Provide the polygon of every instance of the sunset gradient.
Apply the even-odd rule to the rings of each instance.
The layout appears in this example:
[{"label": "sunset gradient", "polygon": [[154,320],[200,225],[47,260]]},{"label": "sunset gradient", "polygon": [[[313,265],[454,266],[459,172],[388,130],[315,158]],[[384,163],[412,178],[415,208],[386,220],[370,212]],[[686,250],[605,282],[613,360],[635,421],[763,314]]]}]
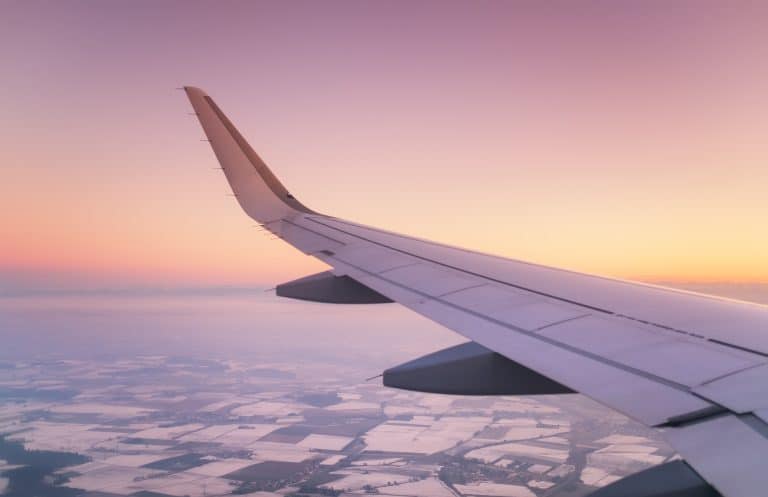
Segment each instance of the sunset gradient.
[{"label": "sunset gradient", "polygon": [[768,3],[751,2],[5,2],[0,5],[0,127],[3,180],[0,184],[0,290],[31,290],[270,285],[323,269],[320,263],[259,232],[236,204],[183,94],[174,88],[190,84],[206,89],[293,194],[312,209],[372,225],[513,258],[616,277],[669,282],[768,282],[768,51]]}]

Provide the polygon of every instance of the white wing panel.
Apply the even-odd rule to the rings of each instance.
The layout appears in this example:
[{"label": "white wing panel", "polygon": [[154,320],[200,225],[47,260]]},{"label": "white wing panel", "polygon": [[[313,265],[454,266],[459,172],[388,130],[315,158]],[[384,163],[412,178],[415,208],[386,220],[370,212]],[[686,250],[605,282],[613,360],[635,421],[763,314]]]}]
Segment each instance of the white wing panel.
[{"label": "white wing panel", "polygon": [[613,359],[622,363],[689,387],[694,387],[712,379],[758,364],[757,360],[748,359],[739,355],[737,350],[732,352],[704,342],[694,343],[687,341],[677,340],[675,341],[646,347],[618,354]]},{"label": "white wing panel", "polygon": [[558,323],[589,315],[584,309],[573,306],[562,305],[545,301],[539,301],[518,306],[507,309],[489,312],[488,316],[494,319],[524,330],[532,331]]},{"label": "white wing panel", "polygon": [[486,284],[482,286],[469,288],[452,294],[443,296],[441,299],[447,302],[461,305],[469,310],[483,314],[503,310],[522,305],[534,303],[540,301],[538,296],[532,295],[528,292],[516,291],[496,285]]},{"label": "white wing panel", "polygon": [[536,295],[532,297],[525,298],[519,295],[509,294],[501,290],[488,288],[485,279],[457,271],[444,269],[427,262],[417,264],[407,265],[378,273],[385,279],[433,297],[439,297],[447,301],[456,303],[466,309],[473,307],[465,305],[465,301],[470,295],[470,302],[488,308],[488,304],[477,295],[464,293],[478,289],[483,297],[492,303],[506,303],[506,305],[493,305],[494,309],[483,312],[490,318],[500,321],[513,327],[531,331],[560,322],[587,315],[586,309]]},{"label": "white wing panel", "polygon": [[335,254],[336,259],[344,261],[354,265],[365,265],[368,271],[376,273],[412,264],[416,264],[421,261],[416,258],[407,256],[391,250],[374,245],[357,243],[349,245]]},{"label": "white wing panel", "polygon": [[595,354],[669,381],[688,387],[694,387],[713,379],[758,364],[761,360],[757,356],[730,350],[693,337],[683,338],[677,333],[646,326],[619,318],[588,317],[571,321],[541,330],[541,334],[589,353]]},{"label": "white wing panel", "polygon": [[700,386],[694,389],[696,393],[702,396],[720,404],[737,413],[746,413],[755,410],[768,409],[768,365],[762,365],[732,374]]},{"label": "white wing panel", "polygon": [[464,276],[459,272],[441,269],[428,264],[420,263],[390,270],[380,273],[382,277],[386,279],[431,296],[437,296],[484,284],[481,280],[468,276]]},{"label": "white wing panel", "polygon": [[570,321],[543,329],[539,333],[559,342],[606,357],[614,357],[619,353],[643,347],[671,341],[670,337],[660,331],[644,329],[637,324],[627,321],[619,322],[615,319],[605,318],[597,316],[591,316]]}]

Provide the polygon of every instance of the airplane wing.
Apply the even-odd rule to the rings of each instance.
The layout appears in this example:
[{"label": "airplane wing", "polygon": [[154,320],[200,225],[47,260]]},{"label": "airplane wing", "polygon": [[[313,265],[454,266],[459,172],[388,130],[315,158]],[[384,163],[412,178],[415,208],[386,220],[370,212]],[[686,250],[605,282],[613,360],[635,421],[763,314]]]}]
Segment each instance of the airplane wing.
[{"label": "airplane wing", "polygon": [[394,301],[468,338],[468,342],[385,371],[384,384],[424,391],[475,394],[523,394],[579,392],[650,427],[657,428],[684,459],[646,470],[595,492],[594,496],[700,496],[755,497],[768,490],[768,307],[650,285],[600,277],[493,256],[402,235],[317,213],[304,206],[281,184],[210,97],[197,87],[184,88],[238,201],[247,214],[295,248],[328,264],[333,270],[277,286],[278,295],[314,301],[340,303],[373,303]]}]

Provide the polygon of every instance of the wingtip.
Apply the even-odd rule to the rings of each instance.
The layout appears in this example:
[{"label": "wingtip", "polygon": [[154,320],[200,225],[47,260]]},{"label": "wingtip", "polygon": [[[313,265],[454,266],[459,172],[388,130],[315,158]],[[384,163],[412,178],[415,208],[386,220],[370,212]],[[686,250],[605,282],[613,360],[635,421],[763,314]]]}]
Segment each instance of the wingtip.
[{"label": "wingtip", "polygon": [[193,96],[200,97],[204,97],[208,95],[205,91],[198,87],[192,86],[183,86],[184,91],[186,92],[188,96],[192,97]]},{"label": "wingtip", "polygon": [[[250,146],[231,122],[215,103],[202,89],[192,86],[183,87],[192,106],[218,159],[231,185],[236,197],[245,211],[253,218],[261,222],[269,221],[298,213],[317,214],[305,206],[289,193],[278,179]],[[260,180],[253,181],[254,172]],[[265,188],[273,195],[265,195]],[[264,187],[259,191],[259,184]]]}]

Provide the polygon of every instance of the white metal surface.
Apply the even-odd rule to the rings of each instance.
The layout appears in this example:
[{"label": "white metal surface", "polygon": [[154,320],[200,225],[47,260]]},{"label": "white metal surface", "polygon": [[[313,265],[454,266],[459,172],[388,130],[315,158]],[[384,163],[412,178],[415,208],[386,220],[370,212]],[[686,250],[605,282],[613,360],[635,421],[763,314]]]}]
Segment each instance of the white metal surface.
[{"label": "white metal surface", "polygon": [[483,283],[475,278],[439,268],[427,263],[420,263],[401,267],[378,273],[387,280],[396,282],[406,287],[431,296],[437,296],[477,286]]},{"label": "white metal surface", "polygon": [[492,318],[510,325],[530,331],[537,330],[541,328],[588,315],[588,312],[583,308],[579,308],[549,301],[541,301],[521,305],[501,310],[490,311],[486,314]]},{"label": "white metal surface", "polygon": [[367,244],[349,244],[341,250],[336,251],[335,259],[346,261],[354,265],[364,264],[368,260],[368,269],[372,272],[377,273],[395,268],[418,263],[418,259],[397,253],[378,246]]},{"label": "white metal surface", "polygon": [[764,409],[768,409],[768,366],[763,365],[735,373],[697,387],[694,392],[721,405],[737,413],[745,413]]},{"label": "white metal surface", "polygon": [[657,344],[668,342],[672,339],[668,334],[658,330],[643,328],[640,324],[627,321],[619,322],[615,319],[598,316],[588,316],[543,329],[539,333],[552,339],[579,349],[587,350],[604,357],[614,357],[619,353]]},{"label": "white metal surface", "polygon": [[762,358],[755,356],[748,358],[740,356],[738,351],[733,351],[703,341],[695,343],[680,339],[671,342],[645,347],[621,353],[615,356],[615,360],[627,365],[690,387],[694,387],[708,381],[719,377],[760,363]]},{"label": "white metal surface", "polygon": [[539,297],[528,292],[524,292],[491,284],[487,284],[480,286],[467,289],[448,295],[442,296],[441,299],[449,303],[460,304],[464,307],[474,312],[483,313],[490,313],[541,301]]}]

